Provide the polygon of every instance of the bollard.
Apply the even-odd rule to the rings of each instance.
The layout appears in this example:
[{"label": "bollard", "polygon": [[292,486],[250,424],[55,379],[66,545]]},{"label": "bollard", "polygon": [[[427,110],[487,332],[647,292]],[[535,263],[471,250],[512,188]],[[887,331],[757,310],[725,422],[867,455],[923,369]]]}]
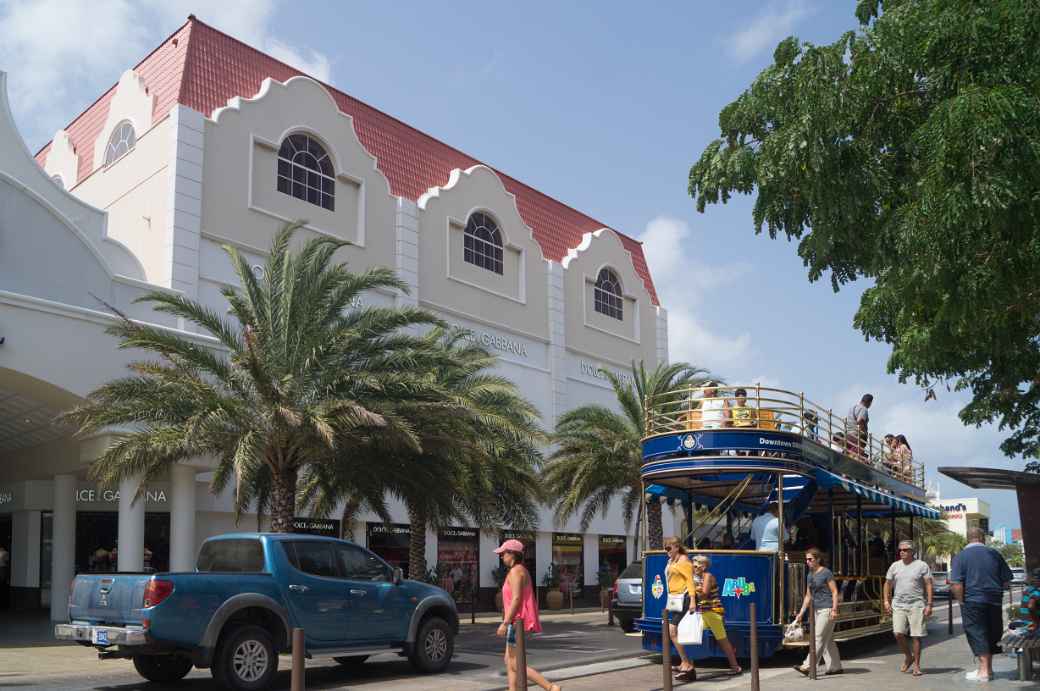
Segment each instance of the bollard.
[{"label": "bollard", "polygon": [[673,673],[671,665],[671,646],[669,620],[669,612],[666,608],[662,614],[662,622],[661,626],[662,632],[662,652],[663,678],[662,691],[672,691]]},{"label": "bollard", "polygon": [[751,678],[751,691],[760,691],[759,666],[757,619],[756,602],[750,602],[750,656]]},{"label": "bollard", "polygon": [[292,660],[291,683],[291,691],[304,691],[305,687],[305,645],[304,630],[301,628],[294,628],[292,632]]},{"label": "bollard", "polygon": [[810,601],[810,607],[809,611],[810,621],[810,678],[817,681],[817,676],[818,652],[816,646],[816,610],[814,602]]},{"label": "bollard", "polygon": [[527,672],[526,649],[525,630],[523,618],[518,617],[514,619],[513,625],[516,636],[516,649],[517,671],[518,689],[526,689],[528,685],[527,680]]},{"label": "bollard", "polygon": [[953,609],[955,600],[951,592],[948,599],[948,634],[952,636],[954,632],[953,615]]}]

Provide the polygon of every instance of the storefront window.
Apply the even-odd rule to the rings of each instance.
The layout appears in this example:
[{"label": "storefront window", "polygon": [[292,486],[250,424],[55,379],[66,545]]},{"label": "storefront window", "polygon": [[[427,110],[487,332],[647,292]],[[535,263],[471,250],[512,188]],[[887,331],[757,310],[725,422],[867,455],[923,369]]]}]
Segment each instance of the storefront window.
[{"label": "storefront window", "polygon": [[583,536],[579,534],[559,533],[554,533],[552,545],[553,563],[555,563],[558,570],[561,591],[579,594],[584,584],[583,555]]},{"label": "storefront window", "polygon": [[437,570],[440,587],[450,593],[457,602],[469,602],[473,594],[473,590],[478,582],[479,566],[479,541],[477,529],[467,528],[445,528],[438,533]]},{"label": "storefront window", "polygon": [[409,570],[409,554],[410,526],[406,524],[394,524],[388,525],[380,523],[367,523],[367,545],[369,549],[381,557],[392,566],[399,567],[403,570],[406,577],[414,579],[421,579],[424,574],[411,574]]},{"label": "storefront window", "polygon": [[[76,573],[95,573],[114,572],[118,570],[118,512],[91,512],[79,511],[76,520]],[[168,571],[169,566],[170,515],[166,513],[145,513],[144,572]]]},{"label": "storefront window", "polygon": [[599,540],[599,571],[606,571],[610,584],[614,581],[627,564],[626,540],[625,536],[600,535]]},{"label": "storefront window", "polygon": [[531,576],[534,585],[540,586],[539,573],[537,568],[536,551],[536,537],[534,533],[518,531],[506,530],[501,533],[499,544],[510,539],[515,539],[520,541],[524,546],[524,564]]}]

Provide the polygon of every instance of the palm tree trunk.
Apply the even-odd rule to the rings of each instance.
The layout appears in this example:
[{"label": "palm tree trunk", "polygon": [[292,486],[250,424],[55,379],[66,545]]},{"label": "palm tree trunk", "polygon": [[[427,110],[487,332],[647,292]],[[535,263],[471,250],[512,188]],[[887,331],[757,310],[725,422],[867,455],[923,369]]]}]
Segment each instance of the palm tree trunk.
[{"label": "palm tree trunk", "polygon": [[426,576],[427,568],[425,553],[426,545],[426,538],[427,516],[424,508],[409,501],[408,512],[410,525],[408,578],[418,580]]},{"label": "palm tree trunk", "polygon": [[296,468],[291,468],[272,473],[271,514],[271,532],[286,533],[292,532],[292,524],[295,513],[296,488],[298,472]]},{"label": "palm tree trunk", "polygon": [[647,523],[648,531],[649,549],[659,549],[663,548],[662,506],[656,497],[647,504]]}]

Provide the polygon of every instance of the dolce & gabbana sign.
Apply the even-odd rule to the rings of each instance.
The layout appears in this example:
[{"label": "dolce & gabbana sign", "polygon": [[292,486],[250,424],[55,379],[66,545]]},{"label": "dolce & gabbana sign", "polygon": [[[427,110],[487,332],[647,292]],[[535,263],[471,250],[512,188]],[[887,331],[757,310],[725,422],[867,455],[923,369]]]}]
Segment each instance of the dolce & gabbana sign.
[{"label": "dolce & gabbana sign", "polygon": [[513,354],[527,359],[528,355],[527,345],[523,342],[490,332],[470,329],[459,324],[451,324],[455,328],[466,330],[466,339],[488,348],[492,348]]},{"label": "dolce & gabbana sign", "polygon": [[[91,488],[78,489],[75,495],[77,503],[115,503],[119,501],[121,493],[117,490],[106,490]],[[145,500],[150,503],[167,503],[167,497],[164,490],[146,489],[144,493]]]},{"label": "dolce & gabbana sign", "polygon": [[[587,361],[580,361],[579,365],[581,374],[592,377],[597,379],[609,381],[605,371],[607,368],[598,365]],[[632,378],[631,374],[618,370],[610,370],[623,384],[628,385],[632,384]]]}]

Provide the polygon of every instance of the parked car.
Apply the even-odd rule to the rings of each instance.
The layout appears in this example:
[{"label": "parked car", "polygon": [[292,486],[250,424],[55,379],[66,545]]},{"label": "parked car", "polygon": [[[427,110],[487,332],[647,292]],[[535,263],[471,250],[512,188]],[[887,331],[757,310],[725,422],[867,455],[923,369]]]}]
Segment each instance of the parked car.
[{"label": "parked car", "polygon": [[1026,569],[1022,567],[1012,567],[1011,570],[1013,577],[1011,583],[1015,585],[1024,585],[1027,581],[1027,576]]},{"label": "parked car", "polygon": [[441,672],[450,662],[458,629],[457,607],[450,595],[438,587],[409,580],[370,551],[346,541],[312,535],[240,533],[210,538],[201,547],[195,572],[147,574],[79,574],[73,582],[69,600],[70,623],[55,625],[55,637],[95,647],[101,658],[131,658],[139,674],[154,682],[172,682],[185,677],[193,667],[209,668],[220,686],[241,691],[257,691],[270,687],[278,668],[278,654],[290,651],[293,628],[304,629],[306,654],[331,657],[343,665],[359,664],[373,654],[393,651],[408,658],[420,672]]},{"label": "parked car", "polygon": [[933,592],[935,598],[948,599],[952,596],[948,580],[948,572],[944,571],[932,571],[933,583]]},{"label": "parked car", "polygon": [[612,599],[612,604],[615,618],[622,630],[628,633],[635,630],[635,619],[642,617],[643,597],[642,589],[643,583],[643,575],[642,562],[638,560],[628,565],[619,575],[614,584]]}]

